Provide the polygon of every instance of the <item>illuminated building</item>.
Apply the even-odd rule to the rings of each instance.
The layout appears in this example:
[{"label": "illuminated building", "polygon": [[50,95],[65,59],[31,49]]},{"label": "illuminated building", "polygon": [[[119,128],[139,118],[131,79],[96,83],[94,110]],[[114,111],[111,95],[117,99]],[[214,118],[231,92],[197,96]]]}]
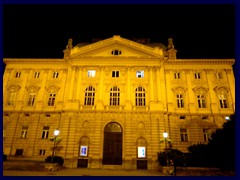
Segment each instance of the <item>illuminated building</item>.
[{"label": "illuminated building", "polygon": [[59,128],[61,141],[56,155],[62,156],[66,167],[110,168],[131,169],[156,169],[158,165],[157,160],[157,153],[164,150],[163,133],[167,131],[172,142],[172,148],[187,152],[187,146],[198,143],[206,143],[211,132],[222,127],[226,117],[235,113],[235,81],[232,67],[235,59],[177,59],[176,52],[172,39],[170,38],[167,47],[160,43],[152,43],[147,39],[129,40],[116,35],[107,39],[97,41],[91,44],[80,43],[75,46],[72,45],[72,39],[70,39],[65,50],[63,59],[30,59],[4,58],[6,66],[3,79],[3,106],[4,153],[10,157],[43,160],[52,153],[53,142],[49,140],[53,135],[54,129]]}]

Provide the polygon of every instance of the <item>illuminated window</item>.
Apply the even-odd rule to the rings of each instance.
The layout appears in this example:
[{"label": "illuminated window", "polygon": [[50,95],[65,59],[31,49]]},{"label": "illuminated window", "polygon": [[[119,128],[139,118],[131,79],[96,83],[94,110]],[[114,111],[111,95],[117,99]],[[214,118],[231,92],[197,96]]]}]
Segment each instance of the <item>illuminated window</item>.
[{"label": "illuminated window", "polygon": [[201,79],[201,77],[200,73],[195,73],[195,79]]},{"label": "illuminated window", "polygon": [[48,106],[54,106],[55,103],[56,93],[49,93],[48,104]]},{"label": "illuminated window", "polygon": [[21,138],[26,138],[27,137],[28,127],[29,126],[23,126],[21,132]]},{"label": "illuminated window", "polygon": [[88,77],[95,77],[96,73],[96,70],[88,70]]},{"label": "illuminated window", "polygon": [[21,74],[21,72],[16,72],[15,76],[16,78],[20,78]]},{"label": "illuminated window", "polygon": [[137,71],[136,73],[136,77],[139,78],[143,78],[144,76],[144,71]]},{"label": "illuminated window", "polygon": [[145,106],[146,99],[145,98],[145,89],[142,87],[138,87],[137,89],[136,87],[135,94],[135,102],[136,100],[135,105],[138,106]]},{"label": "illuminated window", "polygon": [[208,129],[203,129],[203,137],[205,142],[208,142],[210,138],[210,133]]},{"label": "illuminated window", "polygon": [[121,53],[121,51],[119,50],[114,50],[110,53],[113,55],[120,55]]},{"label": "illuminated window", "polygon": [[112,77],[119,77],[119,71],[112,71]]},{"label": "illuminated window", "polygon": [[184,102],[183,95],[182,94],[178,94],[176,95],[177,103],[177,107],[180,108],[184,108]]},{"label": "illuminated window", "polygon": [[175,73],[174,74],[174,78],[176,79],[180,79],[180,74],[181,73],[177,72]]},{"label": "illuminated window", "polygon": [[95,93],[95,88],[92,87],[92,86],[88,86],[90,87],[86,88],[85,93],[85,98],[84,105],[94,105]]},{"label": "illuminated window", "polygon": [[200,108],[206,108],[205,96],[200,94],[201,95],[197,95],[197,100],[199,109]]},{"label": "illuminated window", "polygon": [[111,88],[110,91],[110,106],[119,106],[120,102],[120,91],[118,87],[115,86]]},{"label": "illuminated window", "polygon": [[58,78],[59,73],[57,72],[53,72],[53,78]]},{"label": "illuminated window", "polygon": [[180,128],[180,133],[181,141],[183,142],[187,142],[188,140],[188,136],[187,129],[183,128],[181,130]]},{"label": "illuminated window", "polygon": [[219,94],[218,96],[221,109],[222,108],[228,108],[227,101],[227,99],[226,94]]},{"label": "illuminated window", "polygon": [[45,149],[40,149],[39,152],[39,156],[44,156],[46,151]]},{"label": "illuminated window", "polygon": [[34,74],[34,78],[39,78],[40,76],[40,72],[35,72]]},{"label": "illuminated window", "polygon": [[28,97],[27,106],[33,106],[35,101],[36,94],[34,93],[30,93]]},{"label": "illuminated window", "polygon": [[43,128],[42,135],[42,139],[47,139],[49,135],[49,126],[44,126]]}]

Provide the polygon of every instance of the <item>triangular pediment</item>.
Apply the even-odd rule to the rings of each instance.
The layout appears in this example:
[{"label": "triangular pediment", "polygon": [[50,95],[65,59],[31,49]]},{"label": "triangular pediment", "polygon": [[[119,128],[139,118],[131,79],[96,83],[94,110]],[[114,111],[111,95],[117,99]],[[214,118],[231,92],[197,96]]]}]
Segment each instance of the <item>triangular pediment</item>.
[{"label": "triangular pediment", "polygon": [[75,59],[85,57],[136,57],[141,58],[139,57],[152,58],[162,58],[163,56],[163,49],[150,47],[118,36],[112,36],[114,37],[110,38],[87,45],[83,46],[75,46],[71,51],[70,58]]}]

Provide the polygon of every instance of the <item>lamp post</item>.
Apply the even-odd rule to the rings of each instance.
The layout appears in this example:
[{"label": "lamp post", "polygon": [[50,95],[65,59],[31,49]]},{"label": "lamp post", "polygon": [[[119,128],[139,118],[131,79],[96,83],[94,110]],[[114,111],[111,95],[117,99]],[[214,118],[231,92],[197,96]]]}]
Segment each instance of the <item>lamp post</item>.
[{"label": "lamp post", "polygon": [[56,140],[57,136],[58,136],[60,131],[57,129],[55,129],[54,132],[54,141],[53,139],[54,143],[53,150],[52,154],[51,163],[53,163],[53,160],[55,152]]},{"label": "lamp post", "polygon": [[163,135],[165,143],[166,154],[167,160],[167,166],[169,166],[168,152],[166,139],[168,138],[168,133],[166,132],[164,132]]}]

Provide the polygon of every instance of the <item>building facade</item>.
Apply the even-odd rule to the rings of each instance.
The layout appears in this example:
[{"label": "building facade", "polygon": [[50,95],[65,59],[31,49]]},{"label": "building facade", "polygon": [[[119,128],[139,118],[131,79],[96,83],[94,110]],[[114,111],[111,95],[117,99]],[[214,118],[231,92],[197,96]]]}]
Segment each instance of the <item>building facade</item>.
[{"label": "building facade", "polygon": [[[234,59],[177,59],[176,52],[172,39],[170,38],[167,47],[160,43],[150,43],[148,39],[129,40],[116,35],[110,38],[89,44],[80,43],[75,46],[72,45],[72,39],[69,40],[62,59],[30,59],[4,58],[6,66],[3,79],[3,143],[4,153],[13,158],[22,158],[38,160],[44,160],[47,156],[52,155],[54,142],[49,140],[54,137],[53,132],[57,128],[60,132],[57,138],[61,140],[54,150],[54,154],[63,157],[65,167],[71,167],[139,169],[154,169],[158,168],[157,153],[165,150],[170,143],[165,144],[164,140],[171,141],[171,147],[187,153],[187,147],[197,143],[207,143],[210,134],[218,128],[221,128],[227,117],[235,113],[235,82],[232,65],[234,64]],[[164,139],[163,133],[168,132],[168,138]]]}]

